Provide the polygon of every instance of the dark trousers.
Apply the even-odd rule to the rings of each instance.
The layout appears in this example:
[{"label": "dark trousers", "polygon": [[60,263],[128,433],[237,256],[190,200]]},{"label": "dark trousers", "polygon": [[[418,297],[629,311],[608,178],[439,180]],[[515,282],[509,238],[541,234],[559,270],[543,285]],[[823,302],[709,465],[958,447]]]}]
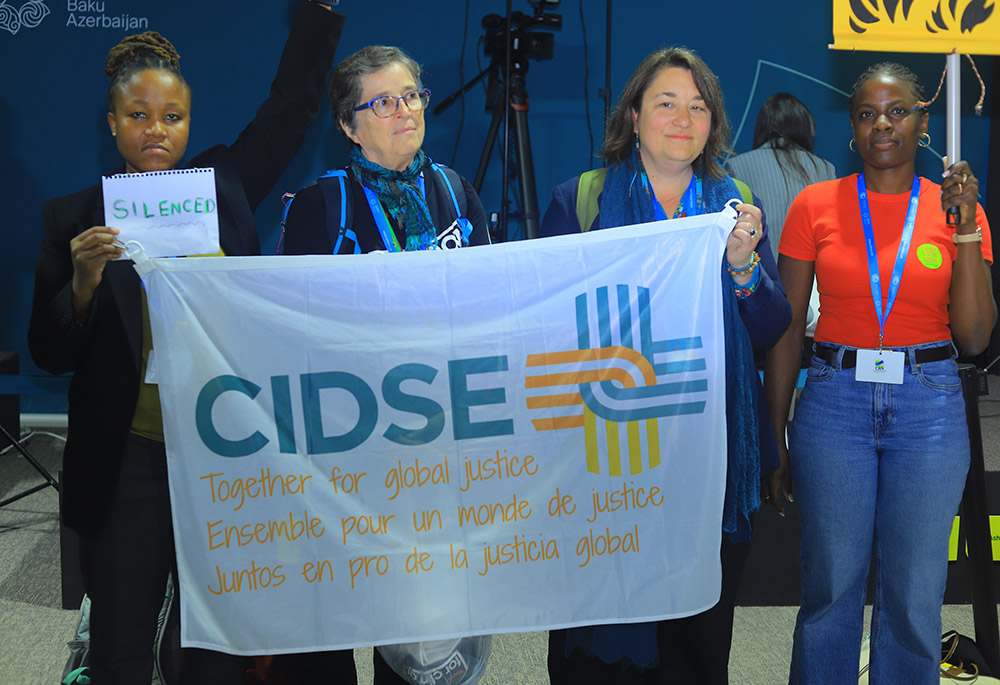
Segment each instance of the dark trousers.
[{"label": "dark trousers", "polygon": [[617,685],[659,685],[694,682],[712,685],[728,685],[728,664],[732,635],[735,601],[740,579],[749,552],[750,542],[734,543],[723,533],[721,551],[722,573],[722,589],[719,603],[708,611],[686,618],[657,622],[657,648],[660,663],[650,669],[639,671],[633,667],[625,669],[618,663],[607,664],[595,656],[586,655],[577,650],[567,657],[565,652],[566,630],[549,631],[548,669],[552,685],[576,685],[613,683]]},{"label": "dark trousers", "polygon": [[[338,685],[354,685],[357,681],[356,670],[352,650],[334,651],[279,655],[274,657],[271,669],[276,675],[274,682],[290,685],[305,685],[313,683],[330,683]],[[374,651],[374,685],[406,685],[407,681],[396,674],[384,660],[376,647]]]},{"label": "dark trousers", "polygon": [[[127,443],[118,485],[108,521],[98,534],[80,538],[80,559],[84,588],[91,601],[90,630],[90,672],[93,685],[140,685],[150,682],[153,670],[153,654],[158,615],[163,605],[168,574],[176,568],[164,445],[160,443],[131,435]],[[184,685],[205,683],[215,685],[242,684],[246,658],[200,649],[186,649],[182,651],[180,680]]]}]

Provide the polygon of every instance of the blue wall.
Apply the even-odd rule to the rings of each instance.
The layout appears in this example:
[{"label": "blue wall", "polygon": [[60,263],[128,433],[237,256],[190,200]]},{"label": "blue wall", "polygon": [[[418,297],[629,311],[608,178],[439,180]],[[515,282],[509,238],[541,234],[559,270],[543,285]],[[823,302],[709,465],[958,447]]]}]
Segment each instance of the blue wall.
[{"label": "blue wall", "polygon": [[[291,2],[206,2],[140,3],[133,0],[45,0],[32,6],[49,10],[39,23],[27,16],[16,33],[0,26],[0,125],[5,141],[0,152],[0,178],[9,219],[2,225],[3,248],[0,253],[0,349],[20,351],[22,373],[35,373],[25,342],[40,234],[41,202],[92,185],[120,161],[106,125],[104,60],[108,49],[132,29],[69,26],[99,16],[142,18],[174,42],[182,56],[182,67],[195,92],[189,153],[233,139],[265,96],[295,7]],[[845,174],[858,170],[857,158],[846,149],[850,135],[845,98],[818,81],[848,92],[859,72],[875,61],[898,59],[915,70],[931,92],[936,87],[944,62],[944,56],[833,52],[826,47],[832,39],[830,2],[783,2],[766,6],[731,0],[683,3],[618,0],[613,6],[612,93],[614,97],[643,56],[656,47],[680,43],[697,50],[720,77],[734,134],[748,111],[735,151],[749,150],[757,109],[773,91],[788,90],[804,100],[817,118],[816,151]],[[597,152],[601,142],[604,105],[598,94],[605,81],[606,3],[602,0],[564,0],[556,10],[564,18],[551,61],[530,61],[526,84],[530,98],[529,125],[541,212],[547,207],[552,186],[592,166],[586,106]],[[488,64],[479,41],[484,32],[480,20],[489,13],[507,14],[502,0],[406,2],[399,0],[344,0],[340,8],[349,17],[338,59],[369,43],[395,44],[409,51],[424,67],[424,83],[433,90],[432,106],[460,87],[460,64],[467,81]],[[278,241],[281,192],[297,190],[328,167],[343,164],[345,146],[324,108],[301,153],[257,214],[263,251],[273,253]],[[471,180],[480,157],[491,116],[484,108],[484,88],[476,86],[466,95],[464,122],[454,166]],[[980,91],[967,63],[963,67],[963,149],[985,189],[988,120],[970,115]],[[438,116],[428,113],[425,151],[437,161],[449,163],[462,115],[459,102]],[[482,195],[487,212],[500,210],[500,153],[494,150]],[[939,100],[931,109],[932,148],[944,152],[944,102]],[[931,151],[920,152],[918,172],[934,179],[941,164]],[[59,403],[48,398],[22,398],[23,411],[59,409]],[[531,14],[526,0],[514,0],[512,10]],[[980,69],[989,83],[991,59],[979,60]],[[28,0],[5,0],[11,8],[23,8]],[[460,60],[464,25],[468,26],[464,60]],[[590,66],[585,88],[584,65]]]}]

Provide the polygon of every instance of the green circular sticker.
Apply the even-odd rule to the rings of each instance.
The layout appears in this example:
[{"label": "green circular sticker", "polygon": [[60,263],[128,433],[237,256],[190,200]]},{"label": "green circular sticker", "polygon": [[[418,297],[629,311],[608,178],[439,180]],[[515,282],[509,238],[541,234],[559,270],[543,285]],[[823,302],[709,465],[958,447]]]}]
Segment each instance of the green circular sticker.
[{"label": "green circular sticker", "polygon": [[926,267],[930,269],[936,269],[940,268],[943,262],[941,251],[937,246],[929,243],[921,244],[917,249],[917,256],[920,262]]}]

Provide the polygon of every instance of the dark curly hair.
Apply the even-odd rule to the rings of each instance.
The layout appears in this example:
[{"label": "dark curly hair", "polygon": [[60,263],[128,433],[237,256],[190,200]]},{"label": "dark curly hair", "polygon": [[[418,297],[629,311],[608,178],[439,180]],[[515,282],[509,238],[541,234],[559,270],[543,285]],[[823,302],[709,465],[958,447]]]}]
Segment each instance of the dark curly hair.
[{"label": "dark curly hair", "polygon": [[147,31],[143,33],[127,36],[109,51],[106,61],[105,73],[110,79],[107,97],[109,109],[113,111],[115,107],[115,95],[134,74],[147,69],[162,70],[172,74],[190,91],[190,87],[180,71],[180,56],[171,42],[156,31]]}]

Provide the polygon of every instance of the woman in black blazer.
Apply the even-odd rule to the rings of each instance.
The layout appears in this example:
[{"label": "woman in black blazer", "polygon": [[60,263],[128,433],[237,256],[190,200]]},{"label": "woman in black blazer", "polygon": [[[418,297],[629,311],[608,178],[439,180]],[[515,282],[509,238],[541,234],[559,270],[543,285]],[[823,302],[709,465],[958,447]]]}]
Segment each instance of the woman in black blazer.
[{"label": "woman in black blazer", "polygon": [[[63,518],[79,535],[83,585],[92,602],[90,664],[94,684],[149,682],[153,666],[153,642],[168,573],[175,563],[162,424],[156,387],[143,382],[151,341],[142,285],[129,260],[112,261],[120,255],[115,228],[105,226],[101,184],[44,204],[42,247],[36,270],[35,292],[28,336],[30,353],[38,366],[53,373],[74,372],[69,391],[69,427],[64,457]],[[227,255],[252,255],[260,252],[253,214],[298,151],[318,111],[327,76],[345,19],[324,3],[301,1],[268,98],[232,144],[215,146],[190,159],[183,167],[215,167],[221,250]],[[110,173],[130,173],[176,168],[186,150],[191,92],[178,67],[179,57],[170,42],[153,32],[125,38],[108,56],[108,123],[125,163]],[[244,659],[202,650],[184,650],[181,682],[242,683]]]}]

